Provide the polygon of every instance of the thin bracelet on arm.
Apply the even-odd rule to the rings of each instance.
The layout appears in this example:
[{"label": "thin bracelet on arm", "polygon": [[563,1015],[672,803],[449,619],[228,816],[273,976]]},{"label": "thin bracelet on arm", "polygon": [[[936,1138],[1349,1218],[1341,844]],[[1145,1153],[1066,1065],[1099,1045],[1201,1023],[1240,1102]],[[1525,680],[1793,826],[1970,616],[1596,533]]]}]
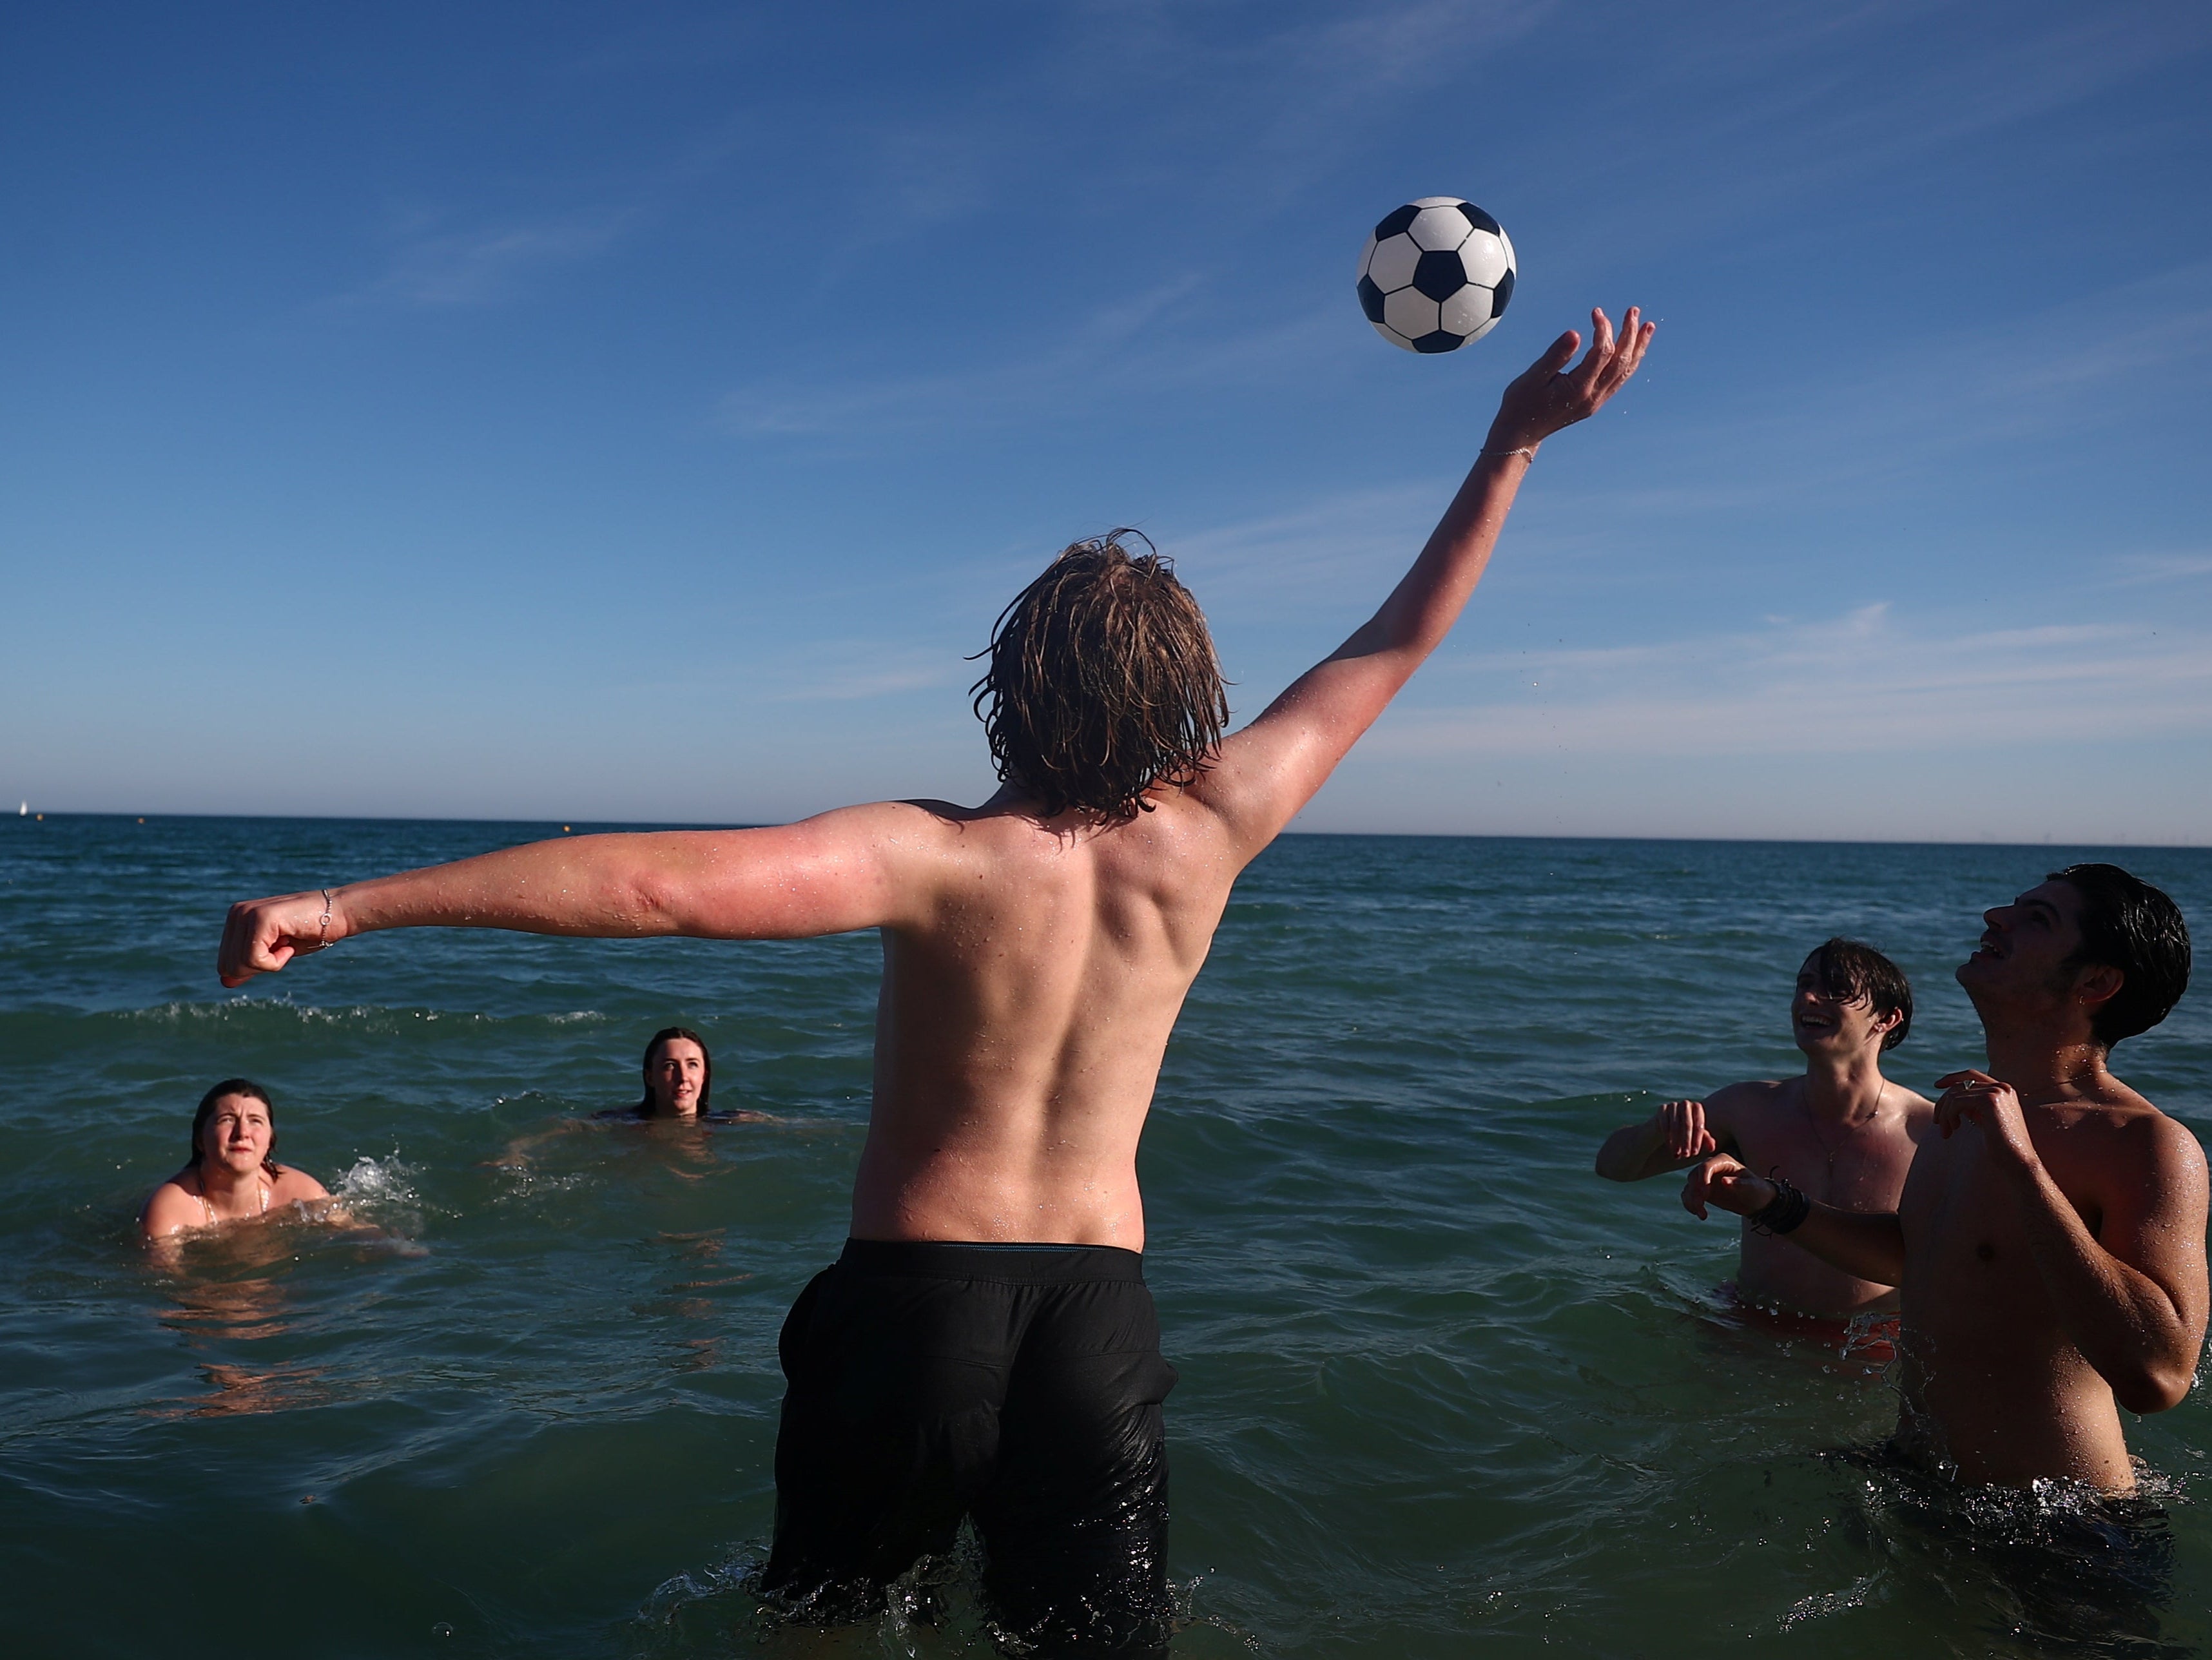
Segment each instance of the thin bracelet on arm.
[{"label": "thin bracelet on arm", "polygon": [[1537,452],[1536,446],[1523,446],[1506,449],[1492,449],[1486,448],[1479,451],[1479,456],[1483,457],[1500,457],[1515,455],[1526,457],[1532,464]]},{"label": "thin bracelet on arm", "polygon": [[318,943],[305,949],[307,953],[317,952],[326,948],[329,942],[326,936],[332,912],[331,890],[325,888],[319,890],[324,902],[324,907],[319,923]]}]

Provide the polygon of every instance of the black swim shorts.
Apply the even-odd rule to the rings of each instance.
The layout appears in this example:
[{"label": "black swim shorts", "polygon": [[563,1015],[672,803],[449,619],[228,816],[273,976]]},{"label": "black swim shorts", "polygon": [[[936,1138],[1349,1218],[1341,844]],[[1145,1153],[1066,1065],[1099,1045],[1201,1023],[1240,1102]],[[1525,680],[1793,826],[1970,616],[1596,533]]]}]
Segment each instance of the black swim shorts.
[{"label": "black swim shorts", "polygon": [[1164,1654],[1170,1625],[1165,1560],[1168,1509],[1163,1403],[1176,1377],[1160,1354],[1158,1323],[1138,1252],[1101,1247],[855,1241],[803,1292],[784,1324],[779,1349],[788,1384],[776,1447],[776,1534],[763,1589],[822,1618],[864,1618],[883,1607],[884,1587],[924,1555],[949,1553],[963,1516],[973,1518],[985,1554],[984,1591],[1006,1628],[1049,1652]]}]

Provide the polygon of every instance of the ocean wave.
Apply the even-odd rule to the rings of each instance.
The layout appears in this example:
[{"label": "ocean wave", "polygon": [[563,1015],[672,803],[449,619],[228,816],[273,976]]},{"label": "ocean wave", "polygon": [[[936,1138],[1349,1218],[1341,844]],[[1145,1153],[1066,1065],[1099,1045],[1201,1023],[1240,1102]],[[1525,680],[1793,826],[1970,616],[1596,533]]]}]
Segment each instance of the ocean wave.
[{"label": "ocean wave", "polygon": [[561,1027],[608,1023],[617,1017],[596,1009],[580,1009],[561,1012],[504,1015],[479,1011],[374,1003],[324,1006],[282,998],[245,998],[218,1001],[177,1000],[139,1009],[89,1013],[84,1017],[173,1027],[252,1027],[276,1021],[301,1027],[348,1027],[378,1033],[437,1024],[492,1027]]}]

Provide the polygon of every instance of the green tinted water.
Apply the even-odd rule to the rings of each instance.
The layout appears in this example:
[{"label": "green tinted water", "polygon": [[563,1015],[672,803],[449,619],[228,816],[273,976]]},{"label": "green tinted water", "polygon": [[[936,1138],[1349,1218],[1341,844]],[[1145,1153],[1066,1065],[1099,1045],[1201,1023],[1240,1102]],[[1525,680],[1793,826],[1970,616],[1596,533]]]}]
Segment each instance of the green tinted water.
[{"label": "green tinted water", "polygon": [[[0,821],[0,1629],[30,1655],[231,1654],[289,1627],[294,1651],[331,1656],[988,1653],[975,1616],[819,1638],[763,1624],[741,1584],[771,1526],[776,1329],[793,1295],[836,1251],[864,1118],[877,948],[866,936],[793,944],[595,943],[425,932],[361,940],[235,995],[215,985],[210,961],[225,901],[460,854],[547,833],[545,826],[53,818]],[[1790,1069],[1786,990],[1805,948],[1840,929],[1887,945],[1912,973],[1923,1010],[1892,1074],[1917,1086],[1978,1052],[1970,1012],[1947,974],[1978,932],[1977,914],[2075,851],[1288,838],[1242,883],[1169,1055],[1144,1153],[1152,1279],[1182,1384],[1169,1403],[1182,1655],[1559,1653],[1663,1657],[1779,1644],[1801,1655],[2076,1653],[2198,1652],[2212,1636],[2212,1522],[2203,1505],[2212,1415],[2200,1397],[2130,1431],[2168,1495],[2175,1562],[2165,1605],[2094,1641],[2051,1629],[2095,1590],[2030,1608],[2001,1550],[1830,1451],[1880,1439],[1894,1409],[1879,1377],[1816,1348],[1732,1326],[1710,1297],[1733,1258],[1729,1234],[1684,1215],[1665,1180],[1625,1190],[1589,1174],[1595,1142],[1662,1095]],[[331,1183],[372,1228],[349,1234],[288,1227],[195,1249],[175,1275],[146,1263],[130,1226],[146,1190],[179,1163],[198,1093],[234,1071],[273,1087],[283,1155]],[[544,1137],[502,1166],[513,1143],[635,1095],[638,1050],[656,1027],[696,1026],[716,1053],[715,1101],[781,1120],[691,1132],[598,1125]],[[2202,994],[2118,1056],[2120,1072],[2201,1131],[2212,1122],[2212,1024]],[[2115,857],[2172,891],[2201,927],[2212,913],[2212,853],[2132,851]]]}]

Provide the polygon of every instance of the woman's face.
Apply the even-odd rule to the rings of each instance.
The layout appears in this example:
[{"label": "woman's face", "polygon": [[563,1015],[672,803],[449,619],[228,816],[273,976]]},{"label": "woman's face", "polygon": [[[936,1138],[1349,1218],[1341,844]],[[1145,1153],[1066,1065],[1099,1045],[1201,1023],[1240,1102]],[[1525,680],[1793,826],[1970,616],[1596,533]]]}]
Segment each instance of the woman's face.
[{"label": "woman's face", "polygon": [[273,1144],[273,1130],[268,1105],[254,1096],[234,1094],[219,1098],[202,1130],[201,1143],[204,1158],[220,1164],[239,1177],[248,1176],[260,1166]]},{"label": "woman's face", "polygon": [[707,1057],[702,1045],[685,1039],[669,1039],[655,1048],[646,1067],[646,1083],[656,1113],[690,1116],[696,1112],[706,1081]]}]

